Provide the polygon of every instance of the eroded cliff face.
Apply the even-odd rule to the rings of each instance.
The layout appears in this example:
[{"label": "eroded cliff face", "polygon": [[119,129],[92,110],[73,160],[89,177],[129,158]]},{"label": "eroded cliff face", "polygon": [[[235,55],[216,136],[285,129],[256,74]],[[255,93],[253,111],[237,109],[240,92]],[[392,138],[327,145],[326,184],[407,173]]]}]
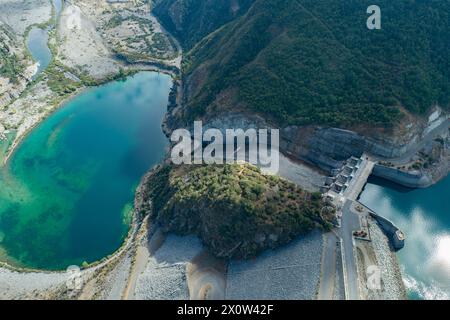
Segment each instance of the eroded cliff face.
[{"label": "eroded cliff face", "polygon": [[438,117],[428,121],[417,122],[415,126],[410,125],[409,130],[403,135],[388,135],[384,134],[366,135],[352,131],[335,128],[324,128],[316,127],[302,128],[294,127],[286,128],[281,131],[281,151],[313,164],[323,169],[328,170],[342,166],[342,161],[352,156],[359,156],[366,152],[381,162],[374,167],[373,175],[377,176],[411,188],[425,188],[435,183],[446,176],[450,170],[450,143],[449,134],[450,120],[448,114],[441,113]]},{"label": "eroded cliff face", "polygon": [[336,128],[329,128],[316,126],[302,127],[288,127],[281,130],[281,145],[282,149],[292,155],[312,163],[327,170],[340,166],[340,161],[347,159],[351,156],[359,156],[365,152],[381,160],[405,158],[405,163],[407,158],[420,151],[427,143],[432,141],[434,136],[447,131],[450,123],[449,114],[437,109],[428,120],[418,118],[407,124],[404,128],[389,132],[368,131],[364,133]]},{"label": "eroded cliff face", "polygon": [[[366,152],[381,162],[374,170],[374,174],[408,187],[427,187],[447,175],[450,169],[450,148],[449,133],[450,119],[449,114],[444,112],[440,108],[435,108],[428,118],[422,119],[417,118],[393,132],[385,132],[367,131],[366,134],[349,130],[316,126],[306,126],[302,127],[292,126],[280,128],[260,116],[246,112],[233,112],[217,114],[213,113],[202,119],[204,128],[219,128],[224,134],[226,129],[244,129],[257,128],[280,129],[280,151],[289,156],[309,163],[327,171],[341,166],[343,161],[352,156],[359,156]],[[183,127],[193,130],[193,123],[188,122],[181,111],[182,107],[171,106],[166,122],[168,135],[171,130]],[[395,161],[388,166],[382,163],[390,161]],[[422,161],[421,167],[416,166]]]}]

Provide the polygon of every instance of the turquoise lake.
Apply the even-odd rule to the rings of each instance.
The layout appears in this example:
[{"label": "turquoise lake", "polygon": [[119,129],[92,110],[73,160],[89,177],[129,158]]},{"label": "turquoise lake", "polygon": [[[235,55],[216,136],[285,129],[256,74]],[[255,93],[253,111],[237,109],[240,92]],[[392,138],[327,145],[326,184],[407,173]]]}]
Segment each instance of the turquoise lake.
[{"label": "turquoise lake", "polygon": [[161,125],[165,113],[172,81],[170,76],[151,72],[143,72],[127,79],[91,89],[78,96],[54,113],[31,132],[17,149],[6,166],[0,170],[0,259],[18,266],[52,270],[65,268],[70,265],[94,262],[114,252],[122,243],[128,231],[135,190],[142,176],[153,166],[163,159],[168,141],[162,132]]},{"label": "turquoise lake", "polygon": [[371,179],[360,197],[360,201],[381,215],[389,219],[405,232],[407,237],[404,249],[398,252],[398,257],[402,268],[405,285],[411,299],[450,299],[450,175],[431,188],[413,190],[399,187],[380,179]]}]

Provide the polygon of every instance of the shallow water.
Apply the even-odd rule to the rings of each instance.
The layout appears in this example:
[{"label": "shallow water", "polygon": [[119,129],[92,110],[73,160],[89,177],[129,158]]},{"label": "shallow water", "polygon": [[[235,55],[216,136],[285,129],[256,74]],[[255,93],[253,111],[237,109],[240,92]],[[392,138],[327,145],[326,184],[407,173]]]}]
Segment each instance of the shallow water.
[{"label": "shallow water", "polygon": [[403,188],[379,179],[371,179],[360,197],[360,201],[381,215],[389,219],[405,232],[407,237],[404,248],[398,254],[403,273],[404,281],[409,293],[409,297],[413,299],[450,299],[450,175],[443,180],[430,188],[414,190]]},{"label": "shallow water", "polygon": [[27,39],[27,47],[31,54],[34,61],[35,61],[39,64],[37,71],[32,78],[36,78],[41,72],[47,68],[50,63],[52,58],[52,54],[48,46],[48,30],[44,30],[36,27],[31,29]]},{"label": "shallow water", "polygon": [[129,213],[132,207],[135,189],[141,178],[149,168],[161,161],[168,143],[161,129],[162,120],[166,110],[168,96],[172,82],[169,76],[156,73],[140,73],[123,81],[118,81],[88,91],[72,100],[34,129],[18,148],[6,166],[0,170],[0,254],[10,262],[29,267],[48,269],[62,269],[70,265],[96,261],[115,251],[123,241],[129,226]]},{"label": "shallow water", "polygon": [[61,12],[62,8],[63,5],[62,0],[53,0],[52,2],[55,9],[55,14],[56,18],[58,18]]},{"label": "shallow water", "polygon": [[50,63],[52,58],[52,54],[48,46],[49,37],[48,33],[51,28],[56,26],[58,20],[63,6],[62,0],[54,0],[52,1],[55,12],[55,20],[52,26],[45,29],[35,27],[31,29],[28,35],[27,40],[27,47],[34,61],[38,63],[38,68],[36,72],[33,76],[34,80],[41,72],[47,68]]}]

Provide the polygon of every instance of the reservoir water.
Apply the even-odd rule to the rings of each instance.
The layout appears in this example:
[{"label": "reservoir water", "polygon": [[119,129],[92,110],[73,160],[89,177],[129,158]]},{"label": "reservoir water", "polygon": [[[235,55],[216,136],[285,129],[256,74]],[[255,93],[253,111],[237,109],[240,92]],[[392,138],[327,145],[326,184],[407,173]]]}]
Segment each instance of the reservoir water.
[{"label": "reservoir water", "polygon": [[63,4],[63,0],[53,0],[52,3],[53,1],[53,6],[55,10],[55,16],[57,20],[62,10]]},{"label": "reservoir water", "polygon": [[34,80],[41,72],[47,68],[50,63],[52,58],[52,54],[48,46],[49,37],[48,33],[51,28],[55,27],[59,18],[63,5],[62,0],[53,0],[52,2],[54,7],[55,19],[53,25],[45,29],[42,29],[37,27],[33,27],[30,31],[27,38],[27,47],[34,61],[38,63],[38,68],[36,72],[33,77]]},{"label": "reservoir water", "polygon": [[51,61],[52,55],[50,50],[48,46],[48,40],[49,38],[47,29],[45,30],[39,28],[33,27],[29,33],[27,40],[27,47],[31,54],[34,61],[38,62],[38,67],[37,71],[34,75],[33,79],[38,75],[44,70],[46,69]]},{"label": "reservoir water", "polygon": [[0,259],[16,265],[44,269],[64,269],[69,265],[95,261],[112,253],[121,245],[128,230],[135,189],[144,173],[163,159],[168,142],[161,129],[162,120],[165,113],[172,82],[170,76],[151,72],[142,72],[123,81],[118,81],[92,89],[78,96],[54,113],[31,132],[18,148],[6,166],[0,169]]},{"label": "reservoir water", "polygon": [[398,252],[398,257],[403,273],[404,282],[409,293],[409,298],[416,299],[450,299],[450,175],[437,184],[429,188],[416,190],[406,189],[379,179],[371,179],[360,196],[360,201],[381,215],[391,220],[406,234],[405,248]]}]

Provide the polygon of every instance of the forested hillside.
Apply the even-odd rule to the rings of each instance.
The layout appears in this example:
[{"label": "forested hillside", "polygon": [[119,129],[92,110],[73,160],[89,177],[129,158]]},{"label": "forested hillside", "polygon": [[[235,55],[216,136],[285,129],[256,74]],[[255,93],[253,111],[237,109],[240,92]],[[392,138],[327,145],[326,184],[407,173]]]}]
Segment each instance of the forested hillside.
[{"label": "forested hillside", "polygon": [[247,11],[250,5],[255,0],[157,0],[154,10],[164,26],[173,34],[177,36],[185,49],[190,49],[202,38],[243,13]]},{"label": "forested hillside", "polygon": [[[204,115],[206,111],[218,112],[226,105],[243,107],[274,119],[283,125],[296,124],[321,124],[346,127],[362,124],[382,127],[395,125],[405,111],[415,114],[423,114],[436,104],[449,109],[450,86],[450,0],[413,1],[409,0],[381,0],[377,2],[382,12],[382,30],[367,30],[366,23],[368,16],[366,9],[373,1],[359,0],[255,0],[248,11],[201,40],[186,56],[183,71],[186,79],[188,114],[192,117]],[[222,5],[217,5],[224,1],[191,1],[195,3],[208,3],[213,13],[207,14],[213,20],[216,15],[228,20]],[[201,34],[186,31],[177,34],[185,44],[193,44]],[[183,16],[184,30],[197,30],[199,22],[192,16]],[[192,14],[201,12],[193,9]],[[171,2],[187,3],[180,0]],[[200,28],[204,32],[209,28]]]}]

